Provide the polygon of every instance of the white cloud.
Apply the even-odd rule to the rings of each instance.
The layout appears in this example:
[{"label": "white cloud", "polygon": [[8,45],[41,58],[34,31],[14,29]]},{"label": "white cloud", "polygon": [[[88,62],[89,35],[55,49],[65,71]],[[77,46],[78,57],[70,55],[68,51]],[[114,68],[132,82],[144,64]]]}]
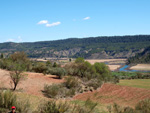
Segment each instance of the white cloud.
[{"label": "white cloud", "polygon": [[48,27],[56,26],[62,23],[60,22],[56,22],[49,24],[47,22],[46,27]]},{"label": "white cloud", "polygon": [[9,39],[5,42],[14,42],[16,40],[12,39]]},{"label": "white cloud", "polygon": [[42,20],[37,23],[38,24],[48,24],[48,20]]},{"label": "white cloud", "polygon": [[90,17],[87,17],[83,18],[83,20],[87,20],[91,18]]},{"label": "white cloud", "polygon": [[13,38],[6,40],[6,42],[22,42],[23,41],[21,37],[22,36],[18,36],[18,37],[13,39]]},{"label": "white cloud", "polygon": [[21,36],[18,36],[18,40],[17,38],[18,41],[16,42],[22,42],[22,40]]}]

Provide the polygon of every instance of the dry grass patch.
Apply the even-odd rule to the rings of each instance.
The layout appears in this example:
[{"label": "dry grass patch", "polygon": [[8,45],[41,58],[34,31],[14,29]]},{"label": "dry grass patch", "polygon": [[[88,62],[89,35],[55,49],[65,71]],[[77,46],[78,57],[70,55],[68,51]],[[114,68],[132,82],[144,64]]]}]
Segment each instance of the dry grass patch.
[{"label": "dry grass patch", "polygon": [[118,85],[127,86],[140,88],[149,89],[150,91],[150,79],[134,79],[130,80],[120,80],[120,84],[119,82]]}]

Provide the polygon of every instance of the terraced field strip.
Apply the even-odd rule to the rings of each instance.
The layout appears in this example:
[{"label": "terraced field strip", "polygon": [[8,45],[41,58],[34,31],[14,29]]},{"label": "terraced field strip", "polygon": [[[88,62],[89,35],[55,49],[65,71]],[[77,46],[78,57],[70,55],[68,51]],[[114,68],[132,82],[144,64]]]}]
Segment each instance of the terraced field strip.
[{"label": "terraced field strip", "polygon": [[150,98],[150,90],[139,88],[130,87],[126,86],[117,85],[113,84],[110,84],[106,83],[108,84],[103,84],[101,88],[96,91],[92,92],[88,92],[81,94],[75,96],[74,99],[77,100],[84,100],[84,101],[89,98],[92,100],[101,104],[109,104],[107,105],[111,104],[116,103],[122,106],[129,106],[133,107],[141,100],[145,99]]}]

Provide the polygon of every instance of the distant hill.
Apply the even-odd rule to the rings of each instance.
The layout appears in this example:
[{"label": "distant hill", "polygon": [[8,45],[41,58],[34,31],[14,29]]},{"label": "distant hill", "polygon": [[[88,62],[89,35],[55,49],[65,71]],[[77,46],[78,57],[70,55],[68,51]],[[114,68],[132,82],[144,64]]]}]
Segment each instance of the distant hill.
[{"label": "distant hill", "polygon": [[92,59],[112,58],[127,58],[133,56],[135,56],[136,53],[142,52],[144,48],[148,47],[150,44],[150,35],[137,35],[133,36],[103,36],[99,37],[79,38],[73,38],[61,40],[51,41],[45,41],[29,43],[16,43],[10,42],[4,43],[0,43],[0,53],[5,53],[3,54],[8,55],[16,51],[25,51],[28,55],[28,56],[33,58],[46,57],[55,57],[59,58],[66,57],[82,57]]},{"label": "distant hill", "polygon": [[128,61],[129,64],[131,64],[135,63],[133,64],[138,63],[150,63],[150,46],[146,48],[145,48],[143,52],[139,53],[134,56],[129,58]]}]

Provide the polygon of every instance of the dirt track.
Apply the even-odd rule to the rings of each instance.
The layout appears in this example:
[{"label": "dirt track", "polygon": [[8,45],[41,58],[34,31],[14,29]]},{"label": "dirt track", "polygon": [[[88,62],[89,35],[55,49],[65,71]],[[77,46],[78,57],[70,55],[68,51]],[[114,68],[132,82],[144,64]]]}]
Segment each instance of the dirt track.
[{"label": "dirt track", "polygon": [[[41,90],[43,90],[45,84],[59,83],[63,82],[63,80],[57,79],[55,75],[50,75],[44,76],[43,74],[39,73],[35,73],[27,72],[26,74],[28,75],[26,79],[20,82],[17,87],[17,90],[21,90],[26,93],[34,95],[42,96],[42,94]],[[10,77],[9,76],[9,72],[4,70],[1,70],[0,68],[0,88],[11,88],[12,85],[10,81],[11,81]]]},{"label": "dirt track", "polygon": [[81,94],[75,96],[74,99],[81,100],[85,100],[89,98],[90,98],[90,99],[103,104],[113,104],[114,102],[120,104],[118,105],[129,106],[134,107],[136,103],[137,103],[141,100],[148,98],[150,98],[150,90],[143,89],[139,88],[135,88],[126,86],[121,86],[113,84],[103,84],[103,86],[99,89],[98,90],[93,92],[89,92]]}]

